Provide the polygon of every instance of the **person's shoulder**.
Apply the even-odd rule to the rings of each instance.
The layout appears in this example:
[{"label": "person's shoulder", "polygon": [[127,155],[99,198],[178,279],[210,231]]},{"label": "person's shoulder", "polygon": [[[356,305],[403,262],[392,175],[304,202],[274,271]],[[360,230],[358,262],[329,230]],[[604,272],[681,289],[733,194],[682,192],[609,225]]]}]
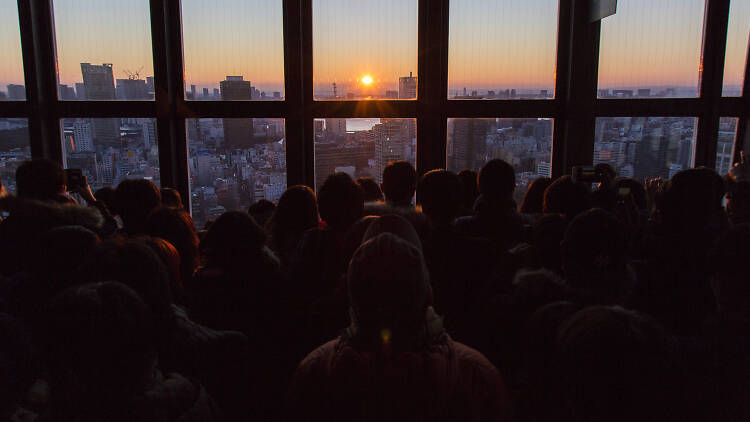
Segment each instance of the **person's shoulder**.
[{"label": "person's shoulder", "polygon": [[450,339],[448,344],[456,361],[460,368],[465,369],[472,369],[484,373],[493,377],[500,376],[494,365],[480,352],[462,343],[451,340]]}]

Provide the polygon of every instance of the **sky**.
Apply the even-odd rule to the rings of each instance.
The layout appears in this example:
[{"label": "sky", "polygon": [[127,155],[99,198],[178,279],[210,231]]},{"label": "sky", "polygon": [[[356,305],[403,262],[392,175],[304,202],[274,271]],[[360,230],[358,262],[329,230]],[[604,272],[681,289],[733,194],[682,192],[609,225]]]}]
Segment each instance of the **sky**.
[{"label": "sky", "polygon": [[[511,88],[534,90],[554,88],[558,0],[451,0],[449,43],[449,88],[452,93],[463,88],[481,90]],[[397,89],[398,77],[417,72],[417,0],[313,0],[314,85],[318,96],[329,95],[335,80],[342,95],[346,90],[363,89],[360,79],[369,74],[375,80],[369,90],[380,96],[387,89]],[[284,91],[282,0],[183,0],[183,32],[186,86],[215,87],[228,75],[241,75],[263,91]],[[619,0],[617,15],[603,19],[599,79],[601,88],[673,85],[695,87],[697,83],[704,8],[704,0]],[[54,6],[60,83],[71,84],[81,81],[80,62],[113,63],[115,78],[126,78],[128,72],[139,71],[141,78],[153,74],[148,0],[54,0]],[[0,91],[9,83],[23,83],[16,0],[0,0]],[[750,27],[750,0],[731,0],[725,84],[741,84]]]}]

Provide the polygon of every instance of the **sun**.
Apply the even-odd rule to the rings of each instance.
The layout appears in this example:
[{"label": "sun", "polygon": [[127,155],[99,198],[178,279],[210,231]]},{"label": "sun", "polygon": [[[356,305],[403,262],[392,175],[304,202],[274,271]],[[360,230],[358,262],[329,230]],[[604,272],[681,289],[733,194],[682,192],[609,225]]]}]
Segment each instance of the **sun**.
[{"label": "sun", "polygon": [[372,84],[373,80],[372,76],[366,75],[363,78],[362,76],[361,82],[366,85],[368,85]]}]

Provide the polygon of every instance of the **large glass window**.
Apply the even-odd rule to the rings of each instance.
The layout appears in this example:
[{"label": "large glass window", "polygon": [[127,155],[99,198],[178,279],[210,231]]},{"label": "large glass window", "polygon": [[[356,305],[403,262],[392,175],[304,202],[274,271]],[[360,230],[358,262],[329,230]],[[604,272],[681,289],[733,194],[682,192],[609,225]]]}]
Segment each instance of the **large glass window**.
[{"label": "large glass window", "polygon": [[554,96],[559,0],[450,0],[449,60],[448,80],[449,86],[448,98],[491,99],[548,99]]},{"label": "large glass window", "polygon": [[416,119],[391,118],[375,119],[353,119],[329,118],[314,120],[315,144],[315,188],[319,188],[328,176],[336,172],[345,172],[354,178],[365,177],[373,178],[379,184],[382,180],[383,169],[392,161],[404,160],[416,165]]},{"label": "large glass window", "polygon": [[720,122],[717,144],[717,147],[715,169],[720,175],[724,175],[728,173],[733,163],[734,148],[739,118],[721,117]]},{"label": "large glass window", "polygon": [[59,99],[66,100],[147,100],[154,98],[154,89],[149,0],[54,0],[54,13],[59,85]]},{"label": "large glass window", "polygon": [[93,191],[106,186],[115,186],[124,179],[148,179],[160,186],[160,175],[156,120],[151,118],[68,118],[62,120],[63,165],[67,168],[79,168],[86,177]]},{"label": "large glass window", "polygon": [[503,159],[515,168],[517,187],[516,192],[517,200],[521,199],[529,183],[539,177],[550,177],[553,124],[553,119],[520,119],[455,118],[448,120],[447,153],[447,169],[456,172],[466,169],[478,170],[488,161],[494,159]]},{"label": "large glass window", "polygon": [[750,40],[750,0],[731,0],[728,27],[724,73],[723,96],[742,96],[742,91],[748,47]]},{"label": "large glass window", "polygon": [[24,82],[23,67],[19,31],[19,24],[17,8],[17,2],[14,0],[0,0],[0,40],[0,101],[7,100],[24,100],[26,97]]},{"label": "large glass window", "polygon": [[695,132],[697,118],[690,117],[603,117],[596,119],[594,155],[594,164],[607,163],[613,166],[619,176],[642,180],[648,177],[660,177],[668,179],[681,170],[694,166]]},{"label": "large glass window", "polygon": [[698,93],[700,60],[702,45],[702,33],[704,18],[705,0],[620,0],[617,5],[617,14],[602,19],[598,83],[598,94],[600,98],[696,97]]},{"label": "large glass window", "polygon": [[314,96],[316,100],[389,99],[417,99],[417,0],[313,0],[313,42]]},{"label": "large glass window", "polygon": [[2,183],[10,193],[16,193],[15,173],[18,166],[25,161],[31,159],[31,154],[29,144],[29,136],[28,123],[27,119],[21,118],[0,118],[0,179]]},{"label": "large glass window", "polygon": [[283,10],[281,0],[182,0],[183,52],[184,56],[186,99],[191,100],[283,100],[284,94]]},{"label": "large glass window", "polygon": [[245,210],[254,202],[263,199],[275,202],[280,198],[286,187],[286,147],[284,119],[238,118],[202,118],[187,120],[187,130],[193,219],[198,227],[203,227],[205,223],[216,218],[224,212],[230,210]]}]

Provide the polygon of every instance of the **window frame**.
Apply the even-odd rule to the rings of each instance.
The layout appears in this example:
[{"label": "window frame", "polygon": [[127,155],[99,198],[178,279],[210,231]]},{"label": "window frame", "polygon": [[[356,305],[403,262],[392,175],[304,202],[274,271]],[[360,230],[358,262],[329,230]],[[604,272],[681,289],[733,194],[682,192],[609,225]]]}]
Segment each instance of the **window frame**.
[{"label": "window frame", "polygon": [[739,117],[734,149],[736,162],[745,144],[750,144],[750,47],[748,51],[742,97],[722,97],[723,77],[730,0],[706,0],[703,35],[700,94],[697,98],[657,99],[597,99],[600,23],[588,21],[590,0],[559,0],[555,95],[553,99],[525,100],[448,100],[448,62],[449,0],[419,0],[418,5],[418,94],[416,100],[315,100],[313,94],[312,0],[283,0],[284,96],[283,101],[191,101],[184,98],[185,91],[180,0],[150,0],[151,36],[156,91],[154,101],[63,101],[58,99],[53,7],[52,0],[17,0],[27,101],[0,102],[0,117],[28,118],[32,156],[48,158],[62,162],[61,119],[80,117],[144,117],[156,119],[162,185],[178,188],[188,207],[190,198],[186,119],[218,117],[284,118],[287,144],[287,186],[298,184],[314,185],[314,150],[313,119],[318,118],[367,118],[384,117],[415,118],[417,122],[417,169],[419,173],[446,166],[447,118],[554,118],[551,170],[553,178],[568,173],[572,166],[593,163],[595,119],[599,117],[626,116],[689,116],[698,118],[694,165],[713,167],[715,162],[720,117]]}]

